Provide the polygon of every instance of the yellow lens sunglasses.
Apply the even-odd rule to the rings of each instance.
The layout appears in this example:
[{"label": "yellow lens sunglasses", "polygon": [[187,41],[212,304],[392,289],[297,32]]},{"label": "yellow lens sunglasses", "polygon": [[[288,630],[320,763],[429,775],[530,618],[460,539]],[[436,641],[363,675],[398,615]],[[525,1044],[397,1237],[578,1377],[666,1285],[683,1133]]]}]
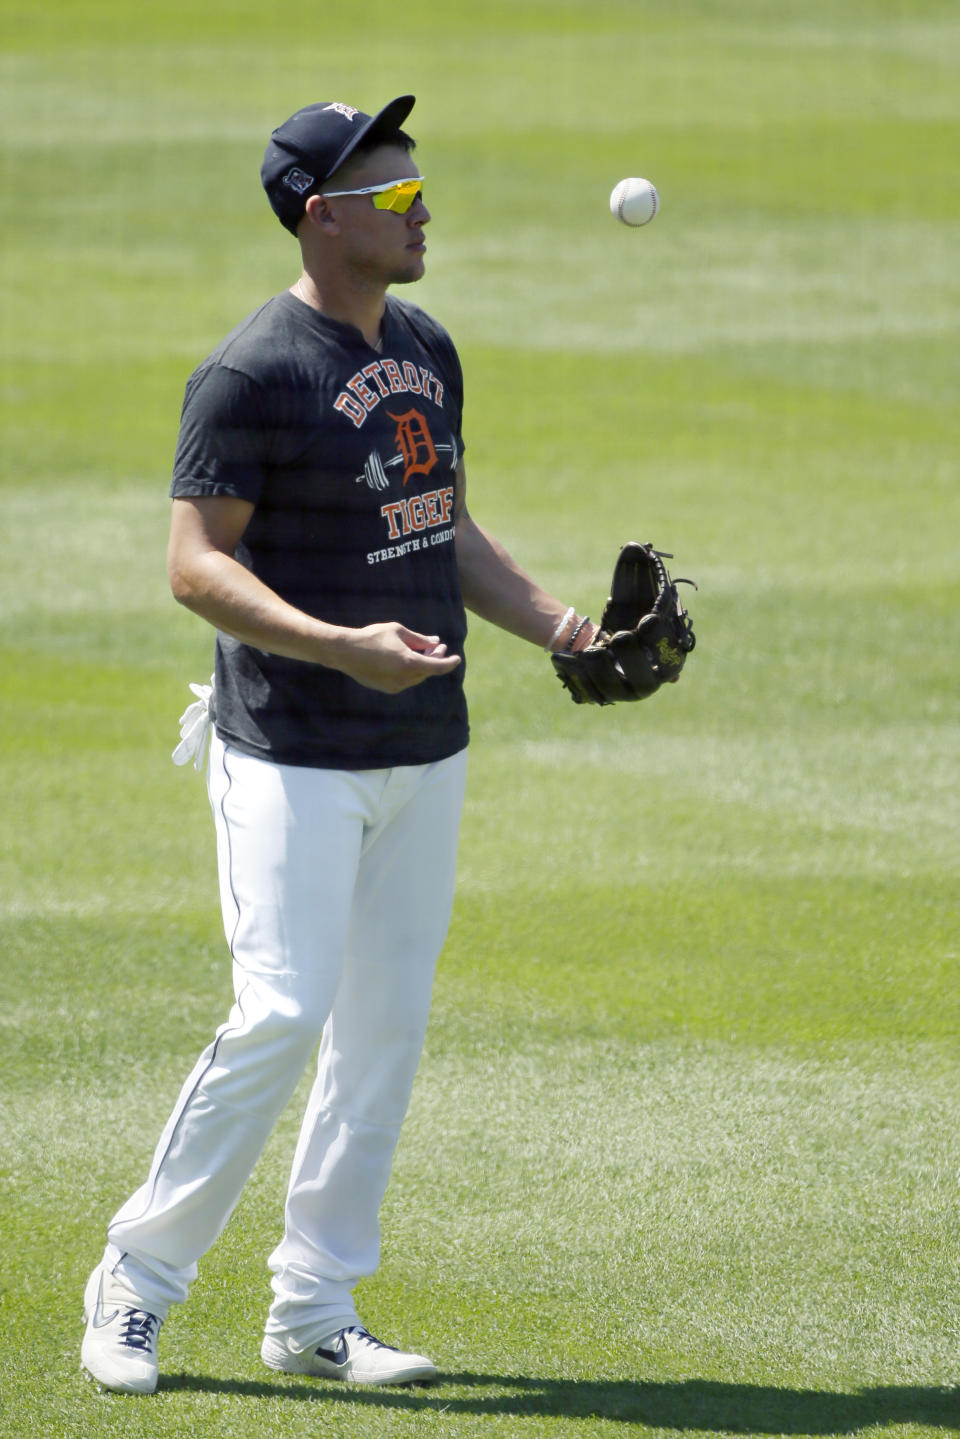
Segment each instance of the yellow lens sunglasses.
[{"label": "yellow lens sunglasses", "polygon": [[355,195],[371,195],[375,208],[402,214],[407,213],[420,195],[422,183],[425,177],[419,175],[396,181],[386,182],[382,184],[358,189],[335,192],[323,192],[327,198]]}]

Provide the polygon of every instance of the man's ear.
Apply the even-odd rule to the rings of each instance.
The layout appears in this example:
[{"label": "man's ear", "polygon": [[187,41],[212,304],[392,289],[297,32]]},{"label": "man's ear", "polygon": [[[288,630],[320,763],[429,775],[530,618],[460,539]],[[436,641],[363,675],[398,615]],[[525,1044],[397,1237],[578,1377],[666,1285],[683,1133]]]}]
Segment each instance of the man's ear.
[{"label": "man's ear", "polygon": [[308,198],[305,208],[305,216],[311,226],[330,234],[339,233],[339,223],[333,215],[326,196],[315,194]]}]

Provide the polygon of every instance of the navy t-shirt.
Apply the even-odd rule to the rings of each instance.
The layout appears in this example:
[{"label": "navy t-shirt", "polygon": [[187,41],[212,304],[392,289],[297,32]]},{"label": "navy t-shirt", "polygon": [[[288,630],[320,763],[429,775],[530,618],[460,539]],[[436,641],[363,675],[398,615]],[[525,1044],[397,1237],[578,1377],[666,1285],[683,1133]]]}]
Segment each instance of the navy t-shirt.
[{"label": "navy t-shirt", "polygon": [[[285,291],[245,319],[196,370],[187,383],[171,487],[172,497],[233,496],[256,506],[235,557],[284,599],[317,619],[348,627],[393,620],[421,633],[439,635],[450,653],[462,654],[467,627],[454,550],[455,471],[462,449],[463,372],[447,331],[416,306],[388,295],[381,351],[372,350],[356,327],[328,319]],[[332,768],[366,769],[435,762],[461,750],[469,739],[462,664],[450,674],[432,677],[398,695],[381,694],[330,668],[269,654],[218,632],[215,663],[217,731],[224,740],[248,753],[285,763]]]}]

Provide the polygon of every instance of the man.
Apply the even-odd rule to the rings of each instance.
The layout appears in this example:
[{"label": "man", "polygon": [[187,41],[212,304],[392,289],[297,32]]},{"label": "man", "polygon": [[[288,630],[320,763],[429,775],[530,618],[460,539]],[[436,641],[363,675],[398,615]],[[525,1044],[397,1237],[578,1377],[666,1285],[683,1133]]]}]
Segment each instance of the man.
[{"label": "man", "polygon": [[82,1366],[107,1389],[151,1393],[157,1385],[157,1336],[171,1305],[185,1299],[200,1258],[225,1225],[260,1152],[320,1039],[318,1069],[293,1161],[282,1237],[271,1258],[273,1298],[260,1353],[271,1369],[371,1384],[428,1381],[437,1373],[429,1358],[386,1346],[361,1327],[351,1290],[379,1261],[378,1215],[423,1043],[435,965],[451,910],[468,732],[463,690],[464,607],[547,650],[581,647],[595,628],[536,585],[467,513],[461,425],[463,376],[447,332],[420,310],[386,292],[423,276],[428,214],[404,121],[415,101],[405,95],[372,117],[340,102],[307,106],[272,133],[261,177],[274,212],[300,242],[303,269],[295,284],[243,321],[196,371],[187,385],[175,465],[168,563],[173,595],[217,629],[208,784],[216,824],[222,910],[233,962],[236,1003],[186,1082],[158,1145],[147,1180],[110,1221],[106,1252],[87,1283]]}]

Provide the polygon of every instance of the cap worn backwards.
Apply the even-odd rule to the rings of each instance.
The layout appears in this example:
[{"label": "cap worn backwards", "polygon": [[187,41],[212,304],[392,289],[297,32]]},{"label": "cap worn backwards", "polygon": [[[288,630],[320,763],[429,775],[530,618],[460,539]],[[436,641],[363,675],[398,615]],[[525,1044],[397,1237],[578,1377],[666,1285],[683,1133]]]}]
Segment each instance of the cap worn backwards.
[{"label": "cap worn backwards", "polygon": [[361,142],[369,137],[375,140],[379,131],[387,135],[399,128],[414,106],[415,96],[406,95],[394,99],[373,116],[340,102],[320,102],[301,108],[273,132],[267,146],[261,170],[261,179],[271,206],[283,225],[294,234],[305,211],[307,199],[341,166]]}]

